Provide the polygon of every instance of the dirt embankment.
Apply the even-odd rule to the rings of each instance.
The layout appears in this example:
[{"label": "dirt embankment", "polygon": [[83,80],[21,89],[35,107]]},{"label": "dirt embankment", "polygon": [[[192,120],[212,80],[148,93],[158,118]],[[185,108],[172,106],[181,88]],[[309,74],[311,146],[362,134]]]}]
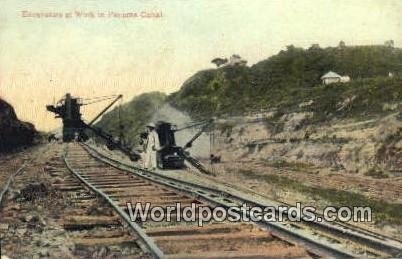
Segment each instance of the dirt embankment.
[{"label": "dirt embankment", "polygon": [[318,125],[306,123],[311,114],[285,114],[272,123],[272,114],[261,114],[249,116],[225,118],[219,121],[211,138],[213,143],[213,153],[221,157],[223,167],[226,172],[234,172],[240,170],[253,172],[262,175],[268,174],[272,176],[279,175],[293,181],[313,187],[355,192],[370,198],[388,201],[394,203],[402,202],[402,124],[399,112],[373,119],[363,121],[351,120],[340,120],[328,122],[324,125]]},{"label": "dirt embankment", "polygon": [[221,158],[221,163],[209,165],[208,168],[213,171],[217,180],[264,195],[278,201],[293,204],[299,202],[315,206],[321,209],[327,206],[369,206],[373,212],[373,224],[368,227],[381,232],[385,231],[400,238],[402,233],[400,215],[400,205],[402,201],[402,130],[401,113],[396,112],[380,117],[363,120],[332,120],[321,124],[309,123],[312,114],[303,113],[291,114],[275,117],[275,111],[245,116],[219,118],[211,137],[212,152]]},{"label": "dirt embankment", "polygon": [[37,133],[34,126],[30,123],[20,121],[17,117],[13,107],[4,100],[0,99],[0,153],[10,151],[23,146],[28,146],[32,144]]},{"label": "dirt embankment", "polygon": [[366,175],[378,178],[386,178],[400,175],[402,166],[402,124],[399,112],[380,118],[362,121],[352,120],[340,120],[328,122],[324,125],[309,124],[308,119],[313,115],[305,113],[294,113],[284,115],[272,123],[271,114],[262,114],[249,117],[226,118],[219,121],[213,134],[213,151],[221,156],[226,161],[256,161],[276,165],[285,163],[300,167],[310,167],[327,168],[333,170],[356,174]]}]

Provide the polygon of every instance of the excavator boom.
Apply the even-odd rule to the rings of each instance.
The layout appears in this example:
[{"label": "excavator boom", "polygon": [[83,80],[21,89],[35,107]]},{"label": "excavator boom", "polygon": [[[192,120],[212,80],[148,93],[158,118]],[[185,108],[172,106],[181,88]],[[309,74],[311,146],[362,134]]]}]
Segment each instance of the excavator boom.
[{"label": "excavator boom", "polygon": [[46,107],[48,111],[55,113],[57,118],[62,118],[63,122],[63,141],[67,142],[75,140],[84,141],[88,139],[88,138],[84,131],[88,129],[95,133],[95,135],[100,137],[106,141],[108,147],[112,149],[118,149],[128,156],[133,160],[137,160],[141,157],[138,153],[131,151],[128,147],[124,146],[120,139],[117,140],[111,135],[98,128],[94,127],[93,124],[108,110],[119,100],[123,97],[119,95],[96,116],[89,123],[85,123],[81,117],[80,106],[87,105],[81,102],[81,99],[72,97],[70,94],[66,94],[65,98],[59,101],[58,105],[47,105]]},{"label": "excavator boom", "polygon": [[119,100],[123,97],[122,95],[118,95],[118,97],[114,100],[107,106],[96,116],[87,124],[90,126],[96,121],[107,111]]}]

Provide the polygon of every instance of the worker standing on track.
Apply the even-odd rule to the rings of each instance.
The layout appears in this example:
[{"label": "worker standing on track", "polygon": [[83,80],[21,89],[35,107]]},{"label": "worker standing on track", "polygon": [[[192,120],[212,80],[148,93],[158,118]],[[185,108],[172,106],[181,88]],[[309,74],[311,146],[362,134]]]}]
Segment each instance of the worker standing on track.
[{"label": "worker standing on track", "polygon": [[155,124],[150,122],[147,126],[148,130],[148,133],[146,145],[146,152],[144,162],[144,167],[148,169],[155,170],[157,166],[157,150],[158,152],[160,146],[159,139],[158,135],[155,129]]}]

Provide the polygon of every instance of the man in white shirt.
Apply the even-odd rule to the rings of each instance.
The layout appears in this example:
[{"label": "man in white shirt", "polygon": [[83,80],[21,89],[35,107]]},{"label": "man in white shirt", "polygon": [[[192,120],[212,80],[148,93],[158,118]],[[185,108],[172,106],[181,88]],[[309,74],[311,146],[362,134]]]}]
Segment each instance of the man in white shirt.
[{"label": "man in white shirt", "polygon": [[157,151],[158,151],[160,147],[159,138],[157,133],[155,129],[155,124],[150,122],[147,126],[148,130],[148,135],[146,145],[146,152],[144,162],[144,167],[148,169],[155,170],[157,167]]}]

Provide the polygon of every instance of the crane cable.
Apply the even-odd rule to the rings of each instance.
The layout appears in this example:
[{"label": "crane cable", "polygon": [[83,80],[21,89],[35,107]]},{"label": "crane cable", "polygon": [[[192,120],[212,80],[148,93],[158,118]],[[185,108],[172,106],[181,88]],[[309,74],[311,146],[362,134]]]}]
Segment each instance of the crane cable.
[{"label": "crane cable", "polygon": [[80,106],[83,106],[92,104],[108,100],[112,99],[118,96],[119,95],[112,95],[108,96],[104,96],[91,98],[79,98],[83,101],[85,100],[87,101],[91,101],[89,102],[80,104],[82,105]]},{"label": "crane cable", "polygon": [[89,98],[81,98],[79,99],[86,100],[90,100],[104,98],[111,98],[119,96],[116,94],[114,95],[101,96]]},{"label": "crane cable", "polygon": [[124,127],[122,123],[121,113],[122,107],[123,97],[122,99],[121,97],[120,102],[118,109],[118,115],[119,131],[119,138],[122,143],[123,143],[124,134],[123,131],[123,127]]},{"label": "crane cable", "polygon": [[204,125],[210,121],[206,120],[203,120],[201,121],[200,121],[196,123],[191,124],[183,125],[184,126],[175,130],[178,131],[184,130],[190,128],[196,127]]}]

